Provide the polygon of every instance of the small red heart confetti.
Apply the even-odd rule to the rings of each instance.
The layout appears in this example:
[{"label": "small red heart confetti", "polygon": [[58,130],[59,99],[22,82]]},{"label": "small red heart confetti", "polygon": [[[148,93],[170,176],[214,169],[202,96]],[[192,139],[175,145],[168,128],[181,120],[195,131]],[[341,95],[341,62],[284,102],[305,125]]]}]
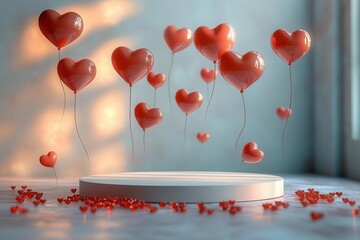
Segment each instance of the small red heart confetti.
[{"label": "small red heart confetti", "polygon": [[21,186],[21,188],[25,190],[27,187],[28,186],[25,185]]},{"label": "small red heart confetti", "polygon": [[344,203],[348,203],[349,201],[349,199],[347,198],[342,198],[342,200]]},{"label": "small red heart confetti", "polygon": [[65,200],[62,198],[57,198],[57,200],[59,204],[63,202]]},{"label": "small red heart confetti", "polygon": [[198,211],[200,213],[198,214],[203,214],[207,211],[206,207],[200,207]]},{"label": "small red heart confetti", "polygon": [[230,200],[227,202],[231,205],[234,205],[235,204],[235,200]]},{"label": "small red heart confetti", "polygon": [[265,210],[271,209],[272,205],[271,203],[265,203],[262,205],[264,209]]},{"label": "small red heart confetti", "polygon": [[229,211],[229,212],[231,215],[235,215],[237,213],[237,209],[233,207],[231,207]]},{"label": "small red heart confetti", "polygon": [[71,199],[64,199],[64,204],[65,202],[68,206],[69,205],[71,201],[69,200]]},{"label": "small red heart confetti", "polygon": [[307,207],[308,206],[308,202],[306,201],[302,201],[301,203],[303,207]]},{"label": "small red heart confetti", "polygon": [[15,190],[16,186],[11,186],[9,187],[13,190]]},{"label": "small red heart confetti", "polygon": [[283,202],[282,204],[283,208],[288,208],[289,207],[289,203]]},{"label": "small red heart confetti", "polygon": [[205,203],[203,202],[197,202],[196,204],[198,208],[200,208],[205,207]]},{"label": "small red heart confetti", "polygon": [[281,207],[283,203],[281,202],[283,201],[275,201],[275,205],[279,207],[280,205]]},{"label": "small red heart confetti", "polygon": [[79,208],[82,213],[85,213],[88,209],[88,207],[86,206],[80,206]]},{"label": "small red heart confetti", "polygon": [[35,198],[36,200],[40,200],[42,198],[43,194],[43,193],[39,194],[36,194]]},{"label": "small red heart confetti", "polygon": [[357,217],[359,214],[359,209],[352,209],[352,213],[354,217],[355,215]]},{"label": "small red heart confetti", "polygon": [[71,191],[73,193],[74,193],[78,190],[76,188],[72,188]]},{"label": "small red heart confetti", "polygon": [[341,192],[336,192],[336,196],[339,197],[341,197],[343,193]]},{"label": "small red heart confetti", "polygon": [[41,203],[38,201],[33,201],[33,205],[36,206],[37,206]]},{"label": "small red heart confetti", "polygon": [[212,215],[214,213],[214,209],[207,209],[207,213],[208,215]]},{"label": "small red heart confetti", "polygon": [[94,214],[96,213],[97,209],[97,208],[92,207],[91,209],[90,207],[90,212]]},{"label": "small red heart confetti", "polygon": [[271,210],[272,211],[277,211],[278,209],[279,208],[275,205],[272,205]]},{"label": "small red heart confetti", "polygon": [[20,208],[19,211],[21,214],[25,214],[28,213],[29,210],[26,208]]},{"label": "small red heart confetti", "polygon": [[12,206],[11,208],[10,206],[10,211],[12,214],[16,213],[19,209],[19,207],[17,206]]},{"label": "small red heart confetti", "polygon": [[157,211],[157,207],[151,207],[149,210],[150,213],[156,213]]},{"label": "small red heart confetti", "polygon": [[354,206],[356,202],[357,201],[351,201],[349,200],[348,202],[350,206]]},{"label": "small red heart confetti", "polygon": [[23,203],[25,200],[25,198],[23,197],[18,196],[17,195],[16,200],[18,203]]},{"label": "small red heart confetti", "polygon": [[42,205],[46,203],[46,199],[41,199],[39,200]]},{"label": "small red heart confetti", "polygon": [[162,201],[160,203],[159,201],[159,206],[163,208],[164,207],[168,204],[167,203]]},{"label": "small red heart confetti", "polygon": [[319,212],[311,212],[310,215],[312,220],[315,221],[316,221],[323,218],[324,216],[324,214]]}]

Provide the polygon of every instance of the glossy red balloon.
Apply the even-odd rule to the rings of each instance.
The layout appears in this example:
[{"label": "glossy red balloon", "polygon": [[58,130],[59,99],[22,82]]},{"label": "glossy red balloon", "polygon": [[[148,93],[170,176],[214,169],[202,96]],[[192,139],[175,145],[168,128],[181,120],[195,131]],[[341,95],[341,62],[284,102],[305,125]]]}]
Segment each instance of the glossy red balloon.
[{"label": "glossy red balloon", "polygon": [[277,29],[272,35],[270,40],[273,51],[282,59],[290,65],[292,63],[303,56],[309,51],[311,44],[311,38],[309,34],[305,31],[301,29],[297,30],[292,33],[290,33],[283,29]]},{"label": "glossy red balloon", "polygon": [[229,24],[224,23],[217,26],[216,28],[212,29],[208,27],[204,26],[198,27],[194,33],[194,43],[197,50],[207,58],[215,63],[221,56],[224,53],[232,48],[235,42],[235,32]]},{"label": "glossy red balloon", "polygon": [[163,117],[162,111],[158,108],[150,108],[148,104],[142,102],[137,104],[134,110],[135,117],[137,121],[140,126],[144,131],[149,128],[155,126],[161,122]]},{"label": "glossy red balloon", "polygon": [[257,144],[254,142],[249,142],[244,146],[242,154],[242,160],[247,163],[259,163],[264,157],[264,153],[260,150],[258,148]]},{"label": "glossy red balloon", "polygon": [[192,40],[192,33],[190,29],[186,28],[177,29],[176,26],[170,25],[164,31],[164,37],[165,41],[170,49],[171,49],[172,53],[178,52],[186,48],[191,44]]},{"label": "glossy red balloon", "polygon": [[212,69],[202,68],[204,69],[201,69],[200,75],[203,80],[207,83],[209,83],[213,81],[214,81],[217,76],[217,74],[218,74],[216,70],[215,71],[215,77],[214,74],[214,70]]},{"label": "glossy red balloon", "polygon": [[263,73],[265,66],[265,61],[259,53],[255,52],[249,52],[242,56],[232,51],[227,51],[229,52],[224,53],[219,61],[219,66],[220,72],[224,79],[237,89],[242,92],[260,78]]},{"label": "glossy red balloon", "polygon": [[292,110],[290,108],[278,107],[276,112],[277,112],[278,117],[282,120],[284,120],[291,116],[292,114]]},{"label": "glossy red balloon", "polygon": [[112,56],[112,64],[117,73],[122,77],[124,81],[128,83],[130,87],[150,72],[153,66],[154,60],[152,52],[150,50],[143,48],[133,51],[125,47],[118,47],[113,51]]},{"label": "glossy red balloon", "polygon": [[197,139],[202,143],[204,143],[210,139],[210,134],[208,133],[203,132],[199,132],[198,134],[197,132]]},{"label": "glossy red balloon", "polygon": [[64,58],[57,64],[57,71],[60,78],[68,88],[72,90],[75,94],[89,84],[95,78],[96,74],[96,66],[91,60],[87,59],[83,59],[77,62],[69,58]]},{"label": "glossy red balloon", "polygon": [[175,99],[180,109],[187,115],[191,113],[196,110],[202,105],[203,99],[202,95],[198,92],[193,92],[189,93],[188,91],[184,89],[181,89],[176,92]]},{"label": "glossy red balloon", "polygon": [[47,155],[44,155],[40,156],[39,160],[42,165],[46,167],[52,167],[52,169],[55,165],[57,160],[57,155],[54,151],[50,151]]},{"label": "glossy red balloon", "polygon": [[147,80],[152,87],[156,89],[162,86],[165,82],[165,75],[161,73],[157,74],[153,73],[155,72],[150,72],[147,76]]},{"label": "glossy red balloon", "polygon": [[55,11],[50,9],[49,9],[42,12],[39,17],[38,23],[40,30],[47,39],[55,46],[60,50],[62,48],[77,39],[81,34],[83,30],[83,21],[81,17],[77,13],[73,12],[69,12],[62,15]]}]

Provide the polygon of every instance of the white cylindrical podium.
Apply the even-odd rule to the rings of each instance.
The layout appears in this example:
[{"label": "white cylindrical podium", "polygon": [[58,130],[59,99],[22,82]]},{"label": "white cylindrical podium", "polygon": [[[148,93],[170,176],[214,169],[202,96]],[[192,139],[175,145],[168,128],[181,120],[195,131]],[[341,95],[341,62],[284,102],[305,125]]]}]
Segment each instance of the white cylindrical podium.
[{"label": "white cylindrical podium", "polygon": [[190,172],[168,171],[166,172],[124,172],[115,174],[95,175],[81,178],[79,183],[80,195],[84,196],[101,197],[106,197],[125,196],[149,202],[158,202],[162,201],[169,202],[186,202],[190,203],[201,202],[219,202],[225,200],[248,201],[271,199],[283,196],[284,192],[284,181],[282,177],[262,174],[226,172]]}]

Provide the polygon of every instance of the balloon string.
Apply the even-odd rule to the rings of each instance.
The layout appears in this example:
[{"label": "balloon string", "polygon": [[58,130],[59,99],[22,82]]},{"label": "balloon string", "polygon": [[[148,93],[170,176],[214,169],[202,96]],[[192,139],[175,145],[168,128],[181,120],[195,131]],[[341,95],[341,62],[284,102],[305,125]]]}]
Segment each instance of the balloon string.
[{"label": "balloon string", "polygon": [[155,89],[154,98],[153,102],[153,106],[155,109],[156,101],[157,89]]},{"label": "balloon string", "polygon": [[171,75],[172,70],[174,61],[174,53],[172,53],[171,60],[171,62],[168,74],[168,94],[170,106],[171,112],[172,115],[173,113],[171,93],[170,83]]},{"label": "balloon string", "polygon": [[207,83],[207,93],[206,97],[209,102],[209,83]]},{"label": "balloon string", "polygon": [[247,119],[246,108],[244,96],[244,94],[245,93],[241,92],[243,107],[244,116],[244,120],[242,128],[237,138],[235,146],[235,152],[237,152],[238,143],[241,136],[245,128]]},{"label": "balloon string", "polygon": [[145,136],[145,130],[143,130],[143,148],[144,158],[144,162],[146,162],[146,148],[145,143],[146,145]]},{"label": "balloon string", "polygon": [[79,139],[81,143],[87,157],[87,159],[90,167],[90,160],[89,155],[85,146],[83,142],[78,129],[77,120],[76,114],[77,98],[77,94],[75,93],[74,110],[74,118],[76,131]]},{"label": "balloon string", "polygon": [[187,113],[185,119],[184,132],[184,136],[183,149],[182,158],[184,162],[185,159],[185,147],[186,143],[187,129],[187,124],[188,114]]},{"label": "balloon string", "polygon": [[[65,90],[64,85],[60,78],[59,79],[62,89],[63,95],[63,108],[61,118],[61,125],[63,121],[63,118],[66,106],[67,101],[66,94]],[[60,50],[58,50],[58,62],[60,62],[61,57]]]},{"label": "balloon string", "polygon": [[[291,64],[289,64],[289,79],[290,85],[289,83],[290,89],[289,104],[289,108],[291,111],[292,103],[292,99],[293,95],[292,90],[292,77]],[[287,125],[290,116],[289,113],[286,119],[285,123],[283,127],[282,134],[282,158],[284,162],[284,143],[285,133]]]},{"label": "balloon string", "polygon": [[56,172],[54,167],[53,166],[53,171],[56,179],[56,183],[58,186],[58,180]]},{"label": "balloon string", "polygon": [[134,151],[135,153],[134,148],[134,141],[133,136],[131,116],[132,100],[132,88],[130,85],[130,89],[129,106],[129,121],[130,131],[132,146],[132,159],[133,167],[134,169],[135,162]]},{"label": "balloon string", "polygon": [[214,92],[216,83],[216,62],[214,62],[214,81],[212,90],[209,101],[208,102],[205,114],[204,121],[204,126],[206,126],[206,121],[209,108]]}]

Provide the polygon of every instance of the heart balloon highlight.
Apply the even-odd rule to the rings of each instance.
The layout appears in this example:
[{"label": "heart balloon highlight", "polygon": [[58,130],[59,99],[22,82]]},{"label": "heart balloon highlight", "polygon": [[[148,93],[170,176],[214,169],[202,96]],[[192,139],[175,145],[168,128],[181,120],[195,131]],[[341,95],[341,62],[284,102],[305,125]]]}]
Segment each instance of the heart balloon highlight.
[{"label": "heart balloon highlight", "polygon": [[221,56],[224,53],[232,48],[235,42],[235,32],[233,28],[228,24],[224,23],[217,26],[216,28],[212,29],[208,27],[204,26],[198,27],[194,33],[194,43],[197,50],[207,58],[215,63]]},{"label": "heart balloon highlight", "polygon": [[112,64],[117,73],[122,77],[124,81],[128,83],[130,87],[135,83],[148,74],[152,70],[154,60],[153,55],[150,50],[143,48],[133,51],[125,47],[118,47],[113,51],[112,56]]},{"label": "heart balloon highlight", "polygon": [[178,52],[186,48],[191,44],[192,40],[192,33],[190,29],[186,28],[177,29],[175,26],[171,25],[164,30],[164,37],[165,41],[170,49],[171,49],[172,53]]},{"label": "heart balloon highlight", "polygon": [[272,35],[270,40],[273,51],[282,59],[290,65],[292,63],[303,56],[309,51],[311,44],[311,38],[309,34],[305,31],[301,29],[297,30],[292,33],[290,33],[283,29],[277,29]]},{"label": "heart balloon highlight", "polygon": [[207,83],[209,83],[215,80],[217,76],[217,72],[216,70],[214,75],[214,70],[212,69],[202,68],[204,69],[201,69],[200,75],[203,80]]},{"label": "heart balloon highlight", "polygon": [[55,165],[57,160],[57,155],[54,151],[50,151],[47,155],[44,155],[40,156],[39,160],[42,165],[46,167],[51,167],[52,169]]},{"label": "heart balloon highlight", "polygon": [[75,94],[89,84],[95,78],[96,74],[96,66],[91,60],[87,59],[83,59],[77,62],[69,58],[64,58],[58,63],[57,67],[57,71],[60,78],[68,88],[70,88]]},{"label": "heart balloon highlight", "polygon": [[157,74],[153,73],[155,72],[150,72],[147,76],[147,80],[152,87],[156,89],[162,86],[165,82],[165,75],[161,73]]},{"label": "heart balloon highlight", "polygon": [[69,12],[62,15],[55,11],[50,9],[49,9],[42,12],[39,17],[38,23],[40,30],[47,39],[55,46],[60,50],[62,48],[77,39],[81,34],[83,30],[83,21],[81,17],[77,13],[73,12]]},{"label": "heart balloon highlight", "polygon": [[135,117],[138,123],[143,130],[144,131],[147,129],[157,125],[158,124],[162,121],[163,115],[161,110],[157,108],[150,108],[148,104],[142,102],[138,104],[137,104],[134,110]]},{"label": "heart balloon highlight", "polygon": [[249,142],[244,146],[242,154],[242,160],[247,163],[258,163],[263,160],[264,154],[260,149],[259,151],[257,144],[254,142]]},{"label": "heart balloon highlight", "polygon": [[265,66],[265,62],[263,58],[259,53],[252,51],[247,53],[242,56],[232,51],[229,51],[223,54],[219,62],[219,66],[220,72],[224,79],[241,92],[242,92],[260,78],[263,73]]},{"label": "heart balloon highlight", "polygon": [[180,109],[187,115],[191,113],[196,110],[202,105],[203,99],[202,95],[198,92],[193,92],[189,93],[188,91],[184,89],[181,89],[176,92],[175,99]]},{"label": "heart balloon highlight", "polygon": [[197,139],[202,143],[204,143],[210,139],[210,134],[204,132],[201,132],[197,133]]},{"label": "heart balloon highlight", "polygon": [[284,120],[288,118],[292,115],[292,110],[289,108],[279,107],[276,112],[278,116],[281,120]]}]

